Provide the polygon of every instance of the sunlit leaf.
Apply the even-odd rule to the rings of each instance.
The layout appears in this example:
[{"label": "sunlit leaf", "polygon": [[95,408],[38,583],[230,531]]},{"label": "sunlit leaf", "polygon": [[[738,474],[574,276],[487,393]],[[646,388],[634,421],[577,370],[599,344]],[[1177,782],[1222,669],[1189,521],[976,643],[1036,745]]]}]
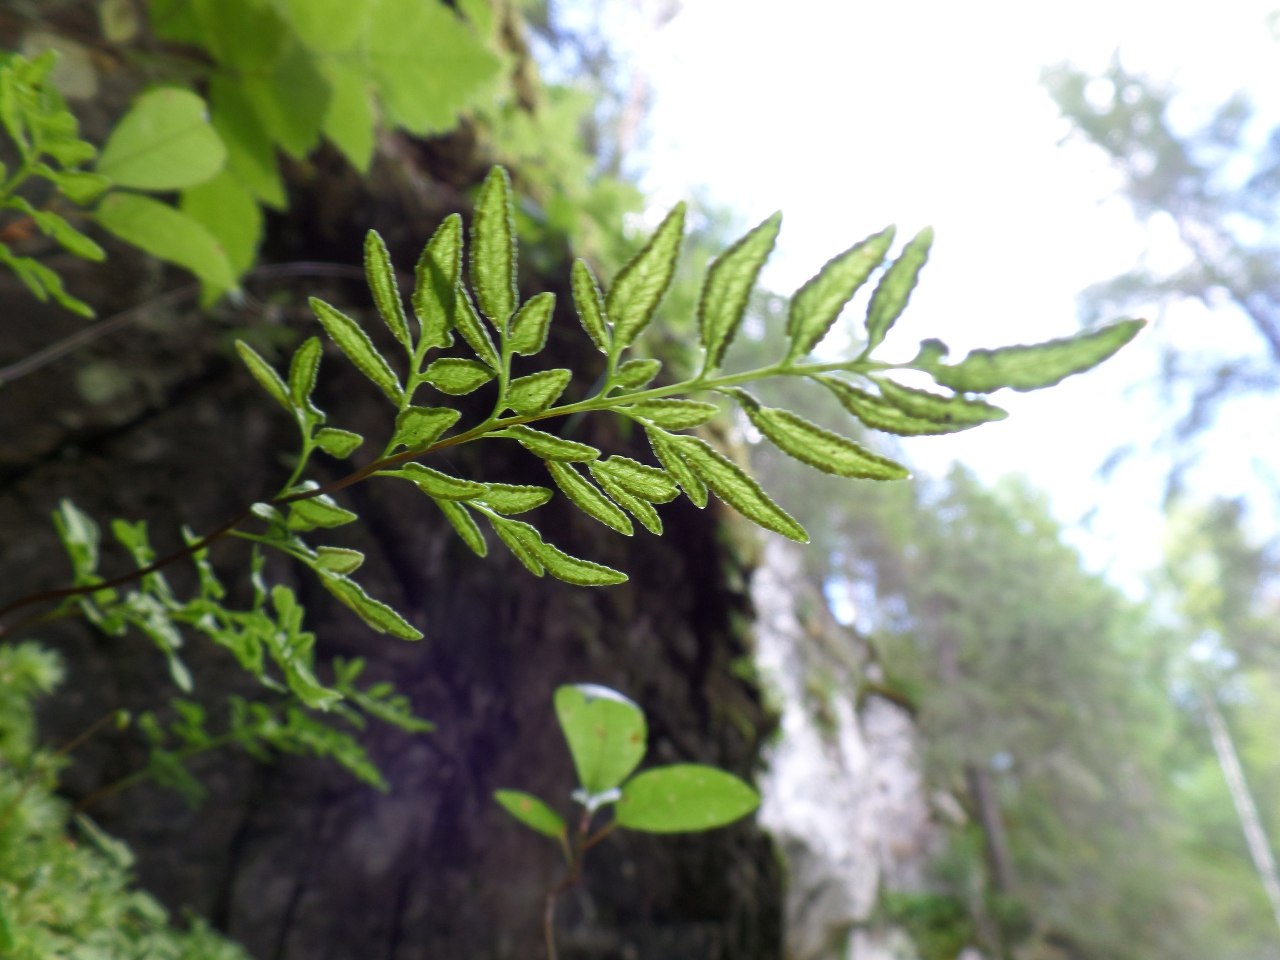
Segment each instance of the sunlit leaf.
[{"label": "sunlit leaf", "polygon": [[606,460],[598,462],[595,466],[599,471],[606,474],[628,492],[651,502],[666,503],[678,496],[677,484],[665,470],[644,464],[624,456],[612,456]]},{"label": "sunlit leaf", "polygon": [[663,524],[660,516],[650,501],[631,492],[616,479],[615,475],[603,469],[600,461],[593,461],[588,464],[588,468],[596,481],[608,496],[638,520],[648,531],[656,536],[660,536],[663,531]]},{"label": "sunlit leaf", "polygon": [[606,586],[619,584],[628,581],[627,575],[613,568],[597,563],[572,556],[539,538],[527,541],[530,549],[551,575],[565,582],[578,586]]},{"label": "sunlit leaf", "polygon": [[190,270],[213,291],[222,292],[236,287],[235,272],[217,239],[202,224],[171,206],[149,197],[123,192],[113,192],[104,198],[95,211],[96,219],[104,229],[147,253]]},{"label": "sunlit leaf", "polygon": [[576,311],[582,325],[600,352],[609,353],[611,341],[604,312],[604,304],[599,285],[592,271],[585,261],[579,259],[574,262],[572,269],[572,291]]},{"label": "sunlit leaf", "polygon": [[368,336],[355,320],[320,299],[313,297],[308,302],[325,330],[348,358],[362,373],[385,393],[389,399],[398,404],[403,398],[403,391],[398,379],[386,360],[377,350]]},{"label": "sunlit leaf", "polygon": [[786,359],[794,360],[808,354],[825,336],[845,305],[884,259],[894,237],[894,227],[889,227],[859,243],[831,260],[796,292],[790,303],[786,331],[790,343]]},{"label": "sunlit leaf", "polygon": [[399,412],[396,417],[395,428],[391,443],[392,449],[403,447],[413,450],[426,449],[459,419],[461,413],[455,409],[444,407],[428,407],[410,406]]},{"label": "sunlit leaf", "polygon": [[499,354],[487,329],[481,321],[468,291],[460,283],[455,291],[453,322],[455,328],[476,354],[478,358],[494,370],[498,369],[500,365]]},{"label": "sunlit leaf", "polygon": [[882,342],[887,332],[902,313],[916,284],[919,273],[926,262],[933,239],[932,228],[925,228],[907,243],[899,257],[891,264],[879,281],[869,303],[866,320],[868,353]]},{"label": "sunlit leaf", "polygon": [[495,436],[505,436],[515,440],[532,453],[545,460],[566,461],[587,461],[596,459],[600,454],[599,450],[588,445],[569,440],[523,425],[515,425],[493,434]]},{"label": "sunlit leaf", "polygon": [[483,496],[487,489],[485,484],[451,476],[419,464],[410,462],[397,469],[377,471],[374,476],[395,477],[407,480],[415,484],[425,493],[438,500],[467,500]]},{"label": "sunlit leaf", "polygon": [[870,427],[900,436],[937,435],[957,432],[988,422],[1004,419],[1007,415],[1003,410],[988,403],[957,395],[949,397],[902,386],[887,380],[877,382],[881,392],[880,396],[873,395],[835,377],[819,377],[819,381],[831,391],[849,412]]},{"label": "sunlit leaf", "polygon": [[681,456],[671,441],[671,435],[657,427],[645,426],[645,433],[659,462],[676,481],[695,506],[703,509],[706,505],[708,495],[706,485],[691,469]]},{"label": "sunlit leaf", "polygon": [[996,349],[973,350],[961,363],[950,365],[938,362],[922,367],[940,384],[960,392],[986,393],[1005,387],[1020,391],[1028,391],[1051,386],[1071,375],[1089,370],[1106,360],[1134,338],[1145,324],[1145,320],[1123,320],[1095,330],[1032,345],[1019,345]]},{"label": "sunlit leaf", "polygon": [[479,527],[465,506],[460,503],[444,500],[437,500],[436,503],[460,537],[474,553],[484,558],[487,554],[487,544]]},{"label": "sunlit leaf", "polygon": [[326,453],[338,459],[344,459],[352,455],[362,444],[364,439],[360,434],[350,431],[327,427],[318,431],[315,436],[316,445]]},{"label": "sunlit leaf", "polygon": [[648,384],[660,372],[662,365],[661,360],[651,359],[635,359],[627,361],[619,366],[615,374],[614,380],[617,385],[625,389],[638,389]]},{"label": "sunlit leaf", "polygon": [[623,412],[631,416],[640,418],[668,430],[680,430],[699,426],[711,420],[720,413],[720,408],[713,404],[685,399],[653,399],[618,408]]},{"label": "sunlit leaf", "polygon": [[295,352],[290,365],[288,384],[289,395],[293,406],[301,410],[308,406],[317,381],[318,370],[323,350],[322,343],[318,337],[308,337]]},{"label": "sunlit leaf", "polygon": [[870,451],[853,441],[823,428],[788,410],[762,406],[744,391],[734,390],[733,394],[753,425],[783,452],[826,473],[848,477],[881,480],[902,479],[910,475],[904,466]]},{"label": "sunlit leaf", "polygon": [[486,177],[476,201],[473,220],[470,256],[471,281],[480,309],[500,331],[505,331],[516,304],[516,242],[510,178],[504,167],[495,166]]},{"label": "sunlit leaf", "polygon": [[633,527],[629,518],[616,504],[568,464],[548,459],[546,465],[556,485],[571,501],[591,517],[625,535],[633,535]]},{"label": "sunlit leaf", "polygon": [[316,548],[316,563],[324,569],[337,574],[346,575],[353,573],[362,565],[366,556],[358,550],[325,545]]},{"label": "sunlit leaf", "polygon": [[555,295],[551,293],[540,293],[531,298],[522,305],[511,322],[508,343],[514,353],[524,355],[533,355],[542,350],[545,345],[555,304]]},{"label": "sunlit leaf", "polygon": [[590,794],[598,794],[618,786],[638,765],[647,748],[647,726],[643,712],[634,702],[613,690],[592,684],[560,686],[553,695],[556,715],[569,747],[580,785]]},{"label": "sunlit leaf", "polygon": [[520,514],[539,507],[551,499],[552,491],[545,487],[534,485],[524,485],[493,483],[487,483],[485,492],[479,499],[497,512],[507,515]]},{"label": "sunlit leaf", "polygon": [[381,236],[374,229],[366,233],[364,248],[364,268],[368,284],[377,310],[394,337],[412,355],[413,346],[398,284],[388,250]]},{"label": "sunlit leaf", "polygon": [[464,395],[474,391],[494,377],[493,369],[478,361],[456,358],[441,358],[431,363],[423,372],[424,379],[438,390],[451,395]]},{"label": "sunlit leaf", "polygon": [[606,313],[612,323],[613,339],[611,350],[616,353],[630,345],[648,324],[670,284],[683,238],[685,206],[681,203],[676,205],[659,226],[647,244],[619,272],[609,289],[606,299]]},{"label": "sunlit leaf", "polygon": [[751,291],[763,266],[773,249],[781,225],[781,213],[775,213],[739,240],[715,260],[709,268],[698,305],[698,322],[701,341],[706,353],[704,369],[710,371],[717,370],[741,323]]},{"label": "sunlit leaf", "polygon": [[531,415],[542,411],[551,406],[563,392],[572,377],[572,372],[564,367],[542,371],[523,377],[512,380],[508,387],[506,402],[510,409],[521,415]]},{"label": "sunlit leaf", "polygon": [[330,528],[345,525],[359,519],[358,515],[340,506],[328,496],[325,495],[291,502],[287,523],[290,529],[304,531],[320,528]]},{"label": "sunlit leaf", "polygon": [[750,814],[758,807],[760,799],[755,790],[736,776],[710,766],[691,764],[679,764],[644,771],[625,783],[615,807],[615,823],[626,829],[657,833],[697,832],[724,826]]},{"label": "sunlit leaf", "polygon": [[129,111],[114,126],[96,164],[96,170],[119,186],[147,190],[174,190],[198,184],[210,178],[221,169],[226,159],[225,145],[210,123],[206,104],[197,94],[175,87],[163,87],[148,91],[137,97]]},{"label": "sunlit leaf", "polygon": [[290,392],[284,381],[270,364],[266,361],[250,346],[242,340],[235,340],[235,347],[242,360],[255,379],[286,411],[292,414],[294,410],[290,397]]},{"label": "sunlit leaf", "polygon": [[671,435],[670,443],[693,471],[717,497],[756,524],[801,543],[807,543],[809,539],[803,527],[769,498],[757,482],[731,461],[699,438],[682,435]]},{"label": "sunlit leaf", "polygon": [[364,622],[377,631],[407,640],[422,640],[422,633],[410,624],[391,607],[369,596],[360,585],[342,575],[320,570],[320,583],[338,599],[355,612]]},{"label": "sunlit leaf", "polygon": [[421,340],[430,347],[442,348],[451,345],[456,296],[461,274],[462,252],[462,220],[457,214],[451,214],[440,225],[424,248],[415,268],[415,285],[411,301],[421,329]]}]

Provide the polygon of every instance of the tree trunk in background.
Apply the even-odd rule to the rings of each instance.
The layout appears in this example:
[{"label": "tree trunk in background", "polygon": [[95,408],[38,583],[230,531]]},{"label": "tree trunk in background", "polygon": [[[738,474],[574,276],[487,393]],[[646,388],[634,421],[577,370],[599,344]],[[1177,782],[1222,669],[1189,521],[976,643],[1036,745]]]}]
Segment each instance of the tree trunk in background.
[{"label": "tree trunk in background", "polygon": [[[747,561],[726,545],[715,509],[664,508],[667,536],[623,538],[564,506],[542,507],[541,529],[565,550],[628,570],[630,584],[596,591],[532,577],[496,544],[488,560],[473,556],[417,492],[371,483],[348,492],[366,522],[355,536],[336,530],[332,541],[369,551],[360,579],[372,593],[405,611],[427,638],[413,645],[373,634],[308,578],[281,564],[268,572],[300,590],[323,656],[362,656],[370,661],[369,679],[391,679],[438,728],[420,737],[372,727],[365,740],[393,786],[383,795],[329,765],[288,758],[266,767],[230,753],[203,759],[196,766],[211,795],[197,811],[155,786],[136,787],[93,808],[92,814],[135,848],[142,883],[172,906],[206,914],[262,960],[525,960],[542,956],[540,920],[544,892],[562,876],[556,846],[513,823],[490,798],[494,788],[526,788],[567,807],[573,772],[550,703],[560,683],[589,681],[617,687],[640,703],[650,718],[652,763],[705,761],[750,778],[773,721],[735,663],[748,654]],[[291,449],[290,426],[229,354],[232,335],[285,344],[318,331],[302,306],[308,292],[360,313],[370,303],[361,283],[251,283],[258,304],[202,318],[191,304],[148,312],[144,319],[6,387],[0,405],[0,523],[7,536],[0,571],[7,597],[66,582],[68,572],[48,519],[60,497],[71,497],[98,520],[147,518],[160,551],[175,544],[180,523],[208,531],[252,499],[269,495],[287,473],[275,451]],[[781,876],[770,842],[751,822],[712,833],[672,838],[618,832],[592,852],[585,885],[560,899],[561,958],[776,960],[781,954]],[[358,266],[365,228],[376,225],[405,269],[444,214],[459,208],[488,165],[467,134],[401,147],[364,184],[323,154],[266,245],[270,261],[322,260]],[[44,729],[50,742],[64,741],[110,708],[155,709],[176,693],[155,650],[137,637],[107,638],[73,621],[42,626],[35,636],[66,655],[70,680],[48,706]],[[144,301],[175,283],[142,258],[115,250],[107,270],[68,263],[69,286],[110,312]],[[319,400],[334,424],[383,438],[388,418],[384,400],[331,349],[323,359]],[[71,796],[83,797],[145,763],[135,737],[117,732],[78,752],[63,781]],[[80,329],[84,322],[31,302],[8,278],[0,296],[25,306],[8,319],[1,366]],[[483,479],[547,484],[543,467],[509,443],[450,451],[447,470]],[[562,294],[546,363],[588,370],[594,355],[567,307],[567,260],[549,277],[523,277],[524,293],[550,288]],[[184,653],[211,702],[225,690],[254,692],[223,652],[193,642]],[[587,418],[575,436],[617,452],[649,457],[608,422]],[[244,545],[222,542],[212,559],[244,600]],[[125,558],[108,550],[103,569],[127,569]]]},{"label": "tree trunk in background", "polygon": [[1280,875],[1258,811],[1247,783],[1226,722],[1213,696],[1205,690],[1200,690],[1199,697],[1211,737],[1212,743],[1239,818],[1248,848],[1260,881],[1269,901],[1276,923],[1280,927]]}]

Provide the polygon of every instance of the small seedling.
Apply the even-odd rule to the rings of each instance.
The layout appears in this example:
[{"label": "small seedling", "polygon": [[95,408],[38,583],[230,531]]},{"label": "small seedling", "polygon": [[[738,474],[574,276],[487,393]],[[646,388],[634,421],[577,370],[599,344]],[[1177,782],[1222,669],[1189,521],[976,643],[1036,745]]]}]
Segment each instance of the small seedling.
[{"label": "small seedling", "polygon": [[[556,716],[570,748],[579,784],[570,796],[582,807],[574,830],[555,809],[537,796],[518,790],[496,790],[495,799],[520,823],[559,842],[568,866],[567,876],[547,893],[544,930],[548,959],[555,960],[554,913],[558,894],[580,882],[585,853],[617,828],[654,833],[700,832],[727,825],[752,813],[760,805],[756,790],[739,778],[718,768],[699,764],[677,764],[650,769],[632,776],[647,750],[647,724],[643,712],[634,702],[610,688],[589,684],[559,686],[554,697]],[[596,816],[608,807],[612,820],[595,828]]]}]

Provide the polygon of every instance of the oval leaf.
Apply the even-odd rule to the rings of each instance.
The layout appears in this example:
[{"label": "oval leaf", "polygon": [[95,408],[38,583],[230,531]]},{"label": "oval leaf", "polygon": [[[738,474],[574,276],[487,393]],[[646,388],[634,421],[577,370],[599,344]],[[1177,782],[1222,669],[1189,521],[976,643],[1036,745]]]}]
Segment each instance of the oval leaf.
[{"label": "oval leaf", "polygon": [[395,374],[385,359],[377,350],[368,336],[355,320],[320,299],[313,297],[309,299],[310,305],[326,332],[355,366],[387,395],[389,399],[398,404],[403,400],[403,391]]},{"label": "oval leaf", "polygon": [[1018,345],[993,350],[983,349],[971,351],[961,363],[953,365],[937,363],[922,367],[940,384],[960,392],[987,393],[1006,386],[1018,391],[1030,391],[1054,385],[1069,376],[1089,370],[1106,360],[1134,338],[1146,323],[1141,319],[1122,321],[1091,331],[1032,345]]},{"label": "oval leaf", "polygon": [[476,354],[478,358],[490,367],[496,370],[501,365],[498,352],[488,331],[480,319],[470,295],[460,283],[455,290],[453,322],[456,329]]},{"label": "oval leaf", "polygon": [[570,381],[572,374],[570,370],[561,368],[541,371],[512,381],[508,387],[506,402],[510,409],[521,415],[531,415],[542,411],[551,406],[562,393]]},{"label": "oval leaf", "polygon": [[611,473],[602,469],[600,461],[593,461],[587,465],[593,476],[610,498],[627,510],[648,530],[658,537],[663,533],[663,525],[659,514],[649,501],[632,493],[620,484]]},{"label": "oval leaf", "polygon": [[460,412],[451,408],[439,407],[433,408],[410,406],[401,411],[396,417],[395,428],[391,443],[391,450],[402,447],[412,450],[426,449],[460,418]]},{"label": "oval leaf", "polygon": [[553,695],[556,715],[569,747],[580,784],[588,794],[598,794],[618,786],[637,766],[645,753],[647,744],[647,726],[643,712],[633,701],[608,688],[591,684],[560,686]]},{"label": "oval leaf", "polygon": [[308,408],[317,380],[318,370],[323,350],[323,345],[318,337],[308,337],[295,352],[290,365],[288,384],[289,392],[293,405],[300,409]]},{"label": "oval leaf", "polygon": [[331,546],[318,546],[316,550],[316,563],[319,567],[334,573],[345,575],[355,572],[364,562],[365,556],[361,551]]},{"label": "oval leaf", "polygon": [[699,438],[674,434],[669,441],[701,480],[723,501],[754,523],[801,543],[807,543],[810,539],[803,527],[772,500],[755,481],[733,462]]},{"label": "oval leaf", "polygon": [[352,455],[363,442],[363,437],[357,433],[340,429],[326,427],[317,432],[314,438],[317,446],[326,453],[338,459],[344,459]]},{"label": "oval leaf", "polygon": [[606,313],[613,325],[613,340],[611,351],[615,355],[631,344],[650,321],[670,283],[683,237],[685,206],[681,203],[676,205],[659,226],[645,247],[623,267],[614,280],[606,299]]},{"label": "oval leaf", "polygon": [[296,501],[290,504],[287,526],[293,530],[305,531],[320,528],[330,528],[345,525],[358,519],[358,515],[340,506],[329,497],[324,495]]},{"label": "oval leaf", "polygon": [[699,302],[697,314],[701,342],[706,352],[704,372],[718,369],[741,323],[749,297],[763,265],[772,251],[780,228],[781,214],[775,213],[744,236],[715,260],[709,269]]},{"label": "oval leaf", "polygon": [[909,241],[898,258],[889,267],[879,281],[869,303],[866,320],[867,340],[865,352],[869,353],[882,342],[887,332],[902,313],[917,282],[919,273],[927,261],[934,234],[932,228],[925,228]]},{"label": "oval leaf", "polygon": [[808,354],[825,336],[845,305],[883,260],[893,240],[894,228],[888,227],[832,259],[796,292],[790,303],[786,331],[790,344],[786,359],[793,360]]},{"label": "oval leaf", "polygon": [[627,829],[656,833],[698,832],[727,825],[752,813],[759,805],[760,797],[752,787],[737,777],[713,767],[695,764],[678,764],[645,771],[623,785],[615,810],[615,823]]},{"label": "oval leaf", "polygon": [[95,169],[119,186],[145,190],[174,190],[195,185],[209,179],[221,169],[226,159],[226,149],[221,139],[210,124],[205,102],[193,92],[173,87],[162,87],[147,92],[138,97],[129,111],[114,127],[100,155]]},{"label": "oval leaf", "polygon": [[524,355],[533,355],[542,350],[546,342],[555,303],[555,295],[547,292],[535,295],[523,304],[512,320],[508,340],[509,347],[514,353]]},{"label": "oval leaf", "polygon": [[542,800],[534,795],[525,792],[513,790],[499,790],[494,793],[495,800],[514,818],[537,832],[555,839],[564,838],[567,834],[566,824],[561,816]]},{"label": "oval leaf", "polygon": [[423,379],[442,392],[452,395],[464,395],[477,389],[493,378],[494,374],[490,367],[477,361],[458,358],[442,358],[431,363],[423,372]]},{"label": "oval leaf", "polygon": [[491,170],[483,184],[475,205],[470,256],[471,281],[481,310],[501,331],[505,331],[508,319],[516,307],[516,243],[510,178],[504,168],[497,166]]},{"label": "oval leaf", "polygon": [[620,456],[612,456],[607,460],[595,464],[601,472],[605,473],[619,485],[633,495],[655,503],[665,503],[674,499],[678,494],[678,488],[676,483],[665,470],[644,464],[629,458]]},{"label": "oval leaf", "polygon": [[411,355],[413,349],[404,308],[389,252],[381,236],[374,230],[368,230],[364,246],[364,267],[368,284],[377,310],[394,337]]},{"label": "oval leaf", "polygon": [[638,389],[646,385],[655,378],[662,368],[662,361],[655,359],[634,359],[621,364],[614,375],[614,382],[617,386],[627,389]]}]

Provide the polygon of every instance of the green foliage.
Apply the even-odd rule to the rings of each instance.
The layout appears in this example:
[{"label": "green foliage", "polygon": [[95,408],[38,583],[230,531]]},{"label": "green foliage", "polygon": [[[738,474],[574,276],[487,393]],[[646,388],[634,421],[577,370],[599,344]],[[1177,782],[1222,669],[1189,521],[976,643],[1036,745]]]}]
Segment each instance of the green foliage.
[{"label": "green foliage", "polygon": [[963,902],[951,895],[932,893],[905,894],[888,892],[882,895],[880,905],[888,921],[905,929],[919,952],[920,960],[953,960],[976,941],[973,923]]},{"label": "green foliage", "polygon": [[51,792],[60,757],[33,748],[33,699],[56,688],[62,672],[57,657],[30,644],[0,646],[0,680],[6,695],[0,699],[0,955],[9,960],[116,960],[123,957],[145,957],[157,960],[248,960],[241,950],[213,933],[204,922],[193,918],[188,932],[170,928],[165,911],[154,899],[131,888],[131,855],[124,845],[103,833],[88,817],[74,814]]}]

